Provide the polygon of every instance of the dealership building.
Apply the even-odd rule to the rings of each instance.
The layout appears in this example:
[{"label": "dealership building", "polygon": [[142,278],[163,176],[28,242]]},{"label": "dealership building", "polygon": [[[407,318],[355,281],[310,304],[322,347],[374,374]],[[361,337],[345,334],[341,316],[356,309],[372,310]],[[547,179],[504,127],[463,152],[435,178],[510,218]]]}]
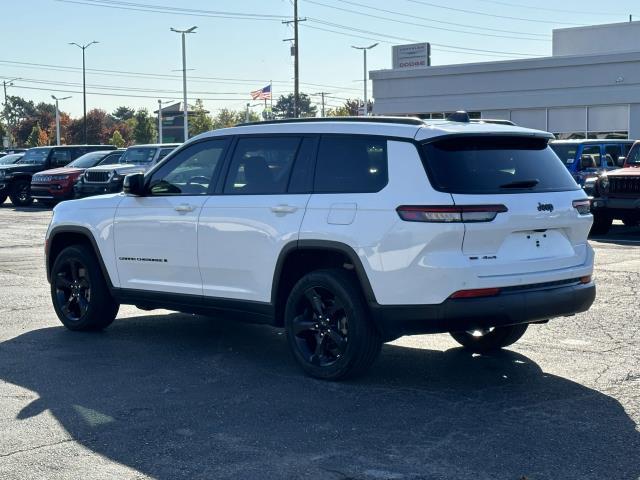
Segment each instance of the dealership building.
[{"label": "dealership building", "polygon": [[422,118],[443,118],[449,111],[466,110],[475,118],[509,119],[519,125],[553,132],[559,138],[623,138],[640,139],[640,21],[553,30],[552,56],[528,59],[435,66],[428,66],[428,61],[397,62],[394,51],[394,69],[370,71],[375,101],[374,115],[416,115]]}]

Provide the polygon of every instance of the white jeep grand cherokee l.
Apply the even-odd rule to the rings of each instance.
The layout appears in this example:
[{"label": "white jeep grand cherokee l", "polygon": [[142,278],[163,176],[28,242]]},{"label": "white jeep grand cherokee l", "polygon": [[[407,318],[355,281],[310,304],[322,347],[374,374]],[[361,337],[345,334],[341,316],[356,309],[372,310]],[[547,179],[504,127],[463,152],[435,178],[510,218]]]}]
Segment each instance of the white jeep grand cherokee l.
[{"label": "white jeep grand cherokee l", "polygon": [[448,332],[465,347],[480,353],[510,345],[522,337],[529,324],[586,311],[596,298],[592,277],[594,254],[586,239],[592,223],[588,199],[548,145],[551,134],[512,126],[470,123],[462,112],[455,121],[426,122],[411,118],[312,119],[248,124],[202,134],[190,140],[147,173],[127,176],[123,193],[65,202],[56,207],[46,238],[46,263],[54,308],[62,323],[72,330],[99,330],[113,322],[120,304],[212,315],[223,311],[285,328],[293,355],[308,375],[333,380],[362,373],[374,362],[382,343],[403,335]]}]

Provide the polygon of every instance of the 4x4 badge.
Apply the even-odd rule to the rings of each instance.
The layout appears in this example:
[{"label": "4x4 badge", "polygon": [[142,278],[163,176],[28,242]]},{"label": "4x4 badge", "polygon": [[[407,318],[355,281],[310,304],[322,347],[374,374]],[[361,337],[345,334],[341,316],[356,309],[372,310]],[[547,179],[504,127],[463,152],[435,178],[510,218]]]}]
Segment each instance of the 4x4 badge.
[{"label": "4x4 badge", "polygon": [[538,205],[537,210],[542,212],[543,211],[553,212],[554,208],[553,204],[548,204],[538,203]]}]

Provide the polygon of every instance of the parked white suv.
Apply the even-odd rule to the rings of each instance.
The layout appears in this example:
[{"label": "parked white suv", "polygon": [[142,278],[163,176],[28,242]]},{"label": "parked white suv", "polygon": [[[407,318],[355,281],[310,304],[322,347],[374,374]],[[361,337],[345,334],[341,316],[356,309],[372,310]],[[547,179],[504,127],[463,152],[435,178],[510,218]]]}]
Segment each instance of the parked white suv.
[{"label": "parked white suv", "polygon": [[224,311],[285,328],[294,356],[308,374],[330,380],[362,373],[374,362],[382,343],[409,334],[448,332],[460,343],[476,353],[511,345],[523,335],[529,324],[586,311],[594,301],[593,252],[586,240],[592,221],[587,197],[548,145],[549,133],[511,126],[469,123],[465,114],[458,121],[425,122],[407,118],[318,119],[257,123],[209,132],[191,139],[147,173],[126,176],[124,192],[62,203],[56,207],[46,238],[47,268],[54,308],[62,323],[72,330],[102,330],[115,319],[120,304],[206,314]]}]

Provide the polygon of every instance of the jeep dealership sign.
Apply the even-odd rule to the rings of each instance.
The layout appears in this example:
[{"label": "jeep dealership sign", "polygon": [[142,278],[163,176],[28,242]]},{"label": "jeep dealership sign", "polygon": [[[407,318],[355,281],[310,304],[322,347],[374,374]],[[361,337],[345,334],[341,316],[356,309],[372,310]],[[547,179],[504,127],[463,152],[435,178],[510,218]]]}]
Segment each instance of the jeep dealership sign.
[{"label": "jeep dealership sign", "polygon": [[426,43],[422,43],[392,46],[393,58],[393,69],[409,69],[422,68],[430,66],[430,44],[425,42]]}]

